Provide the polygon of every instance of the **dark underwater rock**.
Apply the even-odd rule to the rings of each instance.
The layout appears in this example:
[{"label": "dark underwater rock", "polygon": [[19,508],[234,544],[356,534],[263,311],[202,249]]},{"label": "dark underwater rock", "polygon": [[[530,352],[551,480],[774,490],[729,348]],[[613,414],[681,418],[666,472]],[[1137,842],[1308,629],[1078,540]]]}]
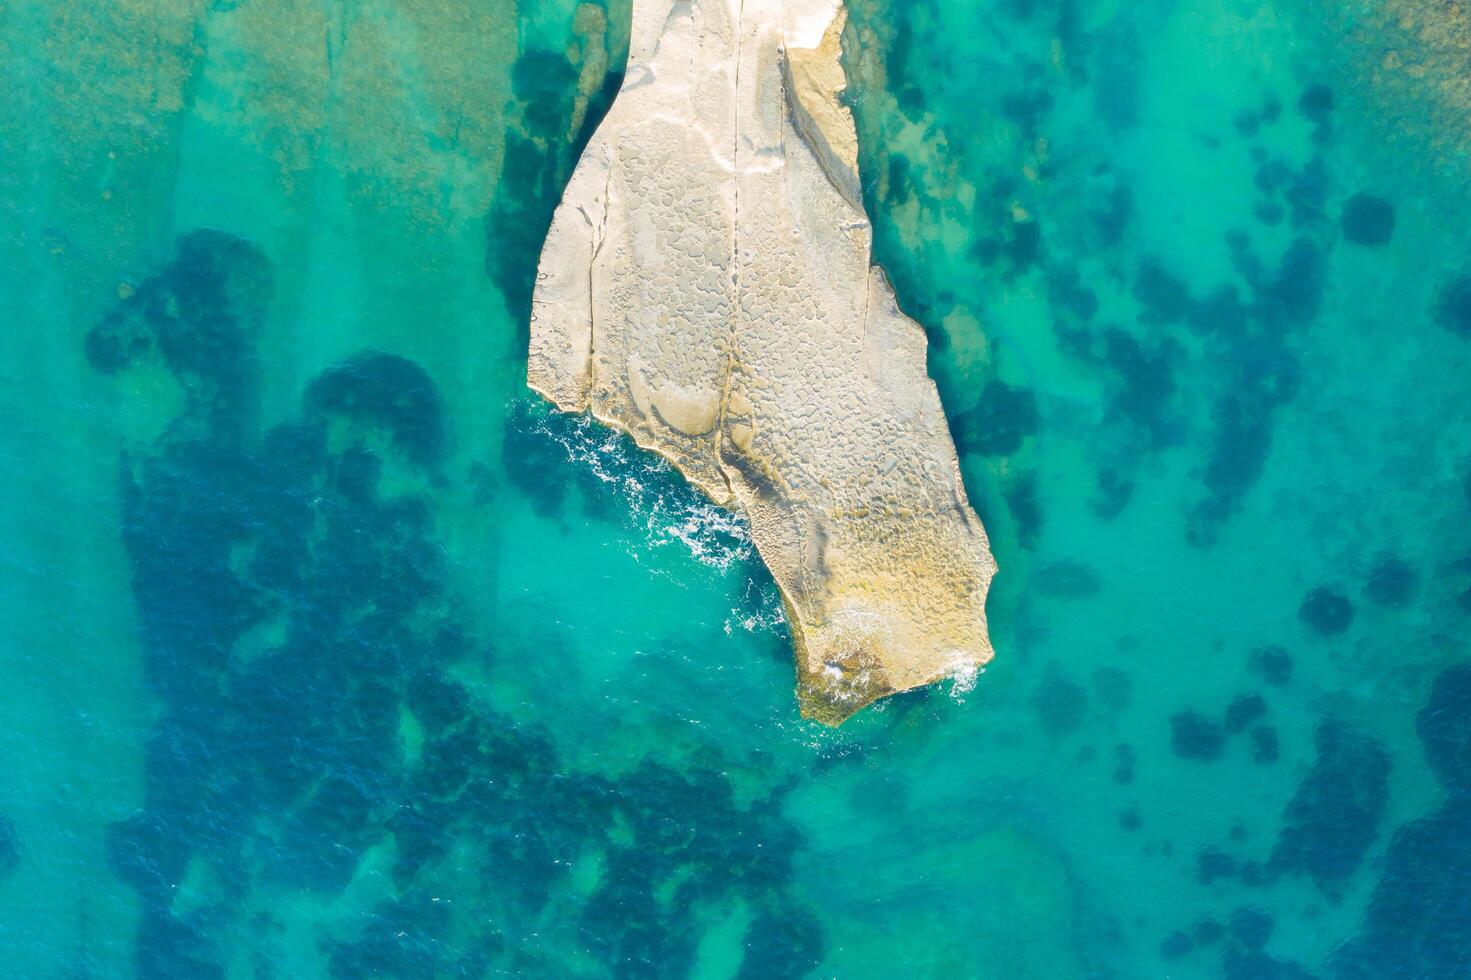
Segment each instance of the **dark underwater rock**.
[{"label": "dark underwater rock", "polygon": [[1379,246],[1387,243],[1392,237],[1395,225],[1395,209],[1387,200],[1364,193],[1356,193],[1345,202],[1340,221],[1343,234],[1348,241],[1358,245]]},{"label": "dark underwater rock", "polygon": [[1090,507],[1094,514],[1104,521],[1114,520],[1128,504],[1134,489],[1134,483],[1113,467],[1105,467],[1098,472],[1096,480],[1097,491],[1090,503]]},{"label": "dark underwater rock", "polygon": [[1220,879],[1234,878],[1237,873],[1237,861],[1227,853],[1216,848],[1208,847],[1199,852],[1196,863],[1196,878],[1202,884],[1209,885]]},{"label": "dark underwater rock", "polygon": [[110,825],[106,834],[108,862],[114,874],[138,893],[145,905],[161,906],[167,903],[168,896],[182,880],[190,854],[190,843],[168,826],[165,817],[157,810],[142,810]]},{"label": "dark underwater rock", "polygon": [[1432,308],[1433,317],[1438,324],[1447,330],[1464,339],[1471,339],[1471,275],[1463,275],[1453,279],[1444,285],[1439,292]]},{"label": "dark underwater rock", "polygon": [[1034,139],[1041,119],[1053,108],[1054,102],[1053,96],[1044,88],[1032,87],[1009,93],[1002,98],[1000,107],[1002,115],[1011,120],[1028,139]]},{"label": "dark underwater rock", "polygon": [[[1214,339],[1213,359],[1228,380],[1213,399],[1211,431],[1200,477],[1208,494],[1187,511],[1186,539],[1193,547],[1212,548],[1222,528],[1260,478],[1270,453],[1277,409],[1294,398],[1300,386],[1302,369],[1297,349],[1291,342],[1292,334],[1315,320],[1321,307],[1326,277],[1323,249],[1306,236],[1295,238],[1283,253],[1275,269],[1268,268],[1251,250],[1250,240],[1243,232],[1229,232],[1226,239],[1238,272],[1251,290],[1251,298],[1238,309],[1229,290],[1219,290],[1192,310],[1192,326]],[[1322,187],[1309,195],[1301,188],[1287,191],[1297,220],[1310,220],[1302,211],[1319,207]],[[1313,176],[1311,164],[1294,182]]]},{"label": "dark underwater rock", "polygon": [[1054,664],[1047,672],[1032,694],[1031,703],[1041,728],[1049,737],[1059,738],[1070,734],[1078,729],[1086,716],[1088,704],[1087,692],[1081,685],[1067,677]]},{"label": "dark underwater rock", "polygon": [[1084,322],[1091,320],[1097,313],[1099,304],[1096,292],[1084,284],[1080,273],[1072,266],[1058,265],[1045,271],[1045,280],[1049,298],[1054,307]]},{"label": "dark underwater rock", "polygon": [[1234,286],[1224,286],[1212,292],[1194,306],[1188,319],[1192,328],[1202,333],[1229,338],[1241,336],[1248,326],[1249,312]]},{"label": "dark underwater rock", "polygon": [[1318,124],[1326,122],[1333,110],[1335,101],[1333,90],[1326,85],[1318,83],[1307,86],[1300,95],[1297,106],[1300,113],[1311,122]]},{"label": "dark underwater rock", "polygon": [[274,267],[259,246],[240,237],[211,229],[198,229],[178,238],[171,262],[158,274],[148,278],[122,299],[87,333],[84,346],[89,365],[101,374],[116,374],[155,353],[180,383],[186,398],[185,417],[206,427],[240,433],[255,417],[259,366],[253,351],[274,294]]},{"label": "dark underwater rock", "polygon": [[379,801],[363,786],[334,774],[326,778],[307,800],[286,822],[272,850],[270,869],[272,876],[293,887],[329,894],[343,890],[351,880],[364,851],[383,836],[384,829],[373,813]]},{"label": "dark underwater rock", "polygon": [[1254,137],[1262,126],[1273,124],[1280,118],[1282,107],[1280,101],[1274,96],[1269,95],[1259,109],[1251,110],[1240,113],[1233,122],[1238,133],[1245,138]]},{"label": "dark underwater rock", "polygon": [[[527,342],[536,269],[525,257],[538,254],[567,179],[596,127],[613,101],[624,79],[621,69],[608,72],[598,90],[588,99],[580,127],[569,139],[579,94],[579,69],[566,51],[531,47],[520,56],[512,70],[512,95],[525,132],[507,128],[501,176],[502,186],[518,188],[518,193],[497,194],[484,220],[486,246],[485,271],[503,295],[508,311],[518,330],[517,348],[523,350]],[[600,43],[611,56],[612,32],[604,32],[601,41],[589,41],[578,57],[592,56],[591,43]]]},{"label": "dark underwater rock", "polygon": [[770,978],[799,978],[807,975],[822,959],[825,943],[821,925],[812,914],[802,909],[784,909],[779,912],[765,911],[750,924],[743,939],[745,950],[737,980],[766,980]]},{"label": "dark underwater rock", "polygon": [[1413,980],[1449,980],[1471,976],[1471,834],[1471,800],[1459,796],[1434,815],[1405,825],[1394,835],[1383,862],[1384,872],[1371,898],[1360,934],[1330,959],[1330,973],[1341,980],[1379,980],[1391,977]]},{"label": "dark underwater rock", "polygon": [[1288,325],[1303,326],[1315,319],[1320,309],[1325,286],[1326,272],[1322,249],[1306,238],[1297,238],[1289,245],[1281,260],[1276,275],[1270,279],[1256,284],[1257,299],[1265,306],[1257,312],[1270,320]]},{"label": "dark underwater rock", "polygon": [[1220,724],[1194,711],[1187,710],[1172,715],[1170,719],[1172,751],[1181,758],[1203,761],[1214,761],[1221,756],[1225,743],[1225,730]]},{"label": "dark underwater rock", "polygon": [[[1260,478],[1270,452],[1274,417],[1279,407],[1294,398],[1300,381],[1300,364],[1285,347],[1243,342],[1238,363],[1231,369],[1236,382],[1217,398],[1212,413],[1210,445],[1201,478],[1210,494],[1190,512],[1186,539],[1199,548],[1212,546],[1221,527]],[[1314,315],[1316,300],[1308,285],[1259,290],[1258,319],[1272,324],[1274,330],[1287,328],[1286,320]]]},{"label": "dark underwater rock", "polygon": [[1407,562],[1393,557],[1385,557],[1375,564],[1369,575],[1365,588],[1365,597],[1378,604],[1391,607],[1402,607],[1408,604],[1414,593],[1416,585],[1416,572]]},{"label": "dark underwater rock", "polygon": [[420,466],[431,466],[440,462],[446,450],[446,432],[443,409],[437,387],[424,369],[414,362],[400,356],[366,351],[318,375],[308,387],[305,400],[309,415],[339,414],[369,429],[380,429],[389,435],[394,445]]},{"label": "dark underwater rock", "polygon": [[17,835],[13,823],[6,817],[0,815],[0,883],[13,874],[19,865],[20,861],[20,853]]},{"label": "dark underwater rock", "polygon": [[1003,494],[1016,529],[1018,544],[1025,549],[1034,549],[1044,521],[1039,492],[1036,470],[1028,470],[1018,474],[1004,485]]},{"label": "dark underwater rock", "polygon": [[1148,347],[1122,329],[1109,329],[1104,336],[1104,359],[1120,381],[1118,389],[1110,398],[1107,410],[1110,416],[1127,422],[1147,434],[1149,448],[1158,449],[1176,442],[1178,423],[1171,418],[1170,405],[1175,386],[1171,364],[1179,348],[1169,340]]},{"label": "dark underwater rock", "polygon": [[1275,763],[1280,755],[1279,737],[1275,729],[1270,726],[1263,725],[1253,729],[1251,733],[1251,755],[1253,762],[1259,765],[1269,765]]},{"label": "dark underwater rock", "polygon": [[211,942],[209,914],[196,913],[180,916],[168,914],[156,909],[145,909],[135,935],[135,960],[138,977],[157,978],[187,978],[191,980],[224,980],[226,973],[224,966],[215,959],[218,955]]},{"label": "dark underwater rock", "polygon": [[1298,964],[1272,957],[1263,951],[1274,929],[1274,919],[1262,909],[1241,907],[1232,912],[1229,922],[1230,941],[1222,951],[1221,962],[1224,980],[1313,980],[1313,975]]},{"label": "dark underwater rock", "polygon": [[1273,228],[1280,225],[1285,215],[1285,211],[1282,206],[1273,202],[1259,202],[1253,206],[1253,216],[1263,224]]},{"label": "dark underwater rock", "polygon": [[1264,887],[1272,883],[1272,875],[1261,861],[1242,861],[1239,866],[1239,877],[1242,884],[1247,887],[1256,888]]},{"label": "dark underwater rock", "polygon": [[1006,384],[998,379],[993,379],[985,385],[976,406],[950,418],[952,436],[960,452],[974,452],[984,456],[1006,456],[1017,453],[1025,439],[1037,432],[1040,422],[1035,395],[1031,390]]},{"label": "dark underwater rock", "polygon": [[1042,567],[1033,577],[1033,582],[1038,592],[1049,597],[1069,599],[1087,598],[1095,595],[1102,589],[1098,574],[1087,566],[1074,561],[1059,560]]},{"label": "dark underwater rock", "polygon": [[1454,794],[1471,794],[1471,665],[1458,665],[1442,672],[1435,680],[1426,703],[1416,716],[1416,730],[1430,764],[1447,790]]},{"label": "dark underwater rock", "polygon": [[1115,766],[1112,779],[1116,784],[1125,785],[1134,781],[1136,755],[1132,747],[1125,744],[1115,746]]},{"label": "dark underwater rock", "polygon": [[1232,944],[1222,954],[1223,980],[1314,980],[1314,975],[1296,963],[1274,958],[1258,950],[1250,952]]},{"label": "dark underwater rock", "polygon": [[1299,170],[1292,174],[1284,193],[1284,198],[1291,212],[1294,226],[1309,225],[1323,219],[1329,188],[1327,170],[1322,158],[1320,154],[1313,157]]},{"label": "dark underwater rock", "polygon": [[1239,695],[1229,703],[1224,716],[1224,723],[1227,733],[1238,734],[1254,723],[1266,715],[1266,701],[1259,695]]},{"label": "dark underwater rock", "polygon": [[1009,246],[1008,253],[1013,267],[1018,271],[1023,271],[1035,264],[1042,255],[1042,232],[1040,223],[1034,220],[1013,222],[1010,228]]},{"label": "dark underwater rock", "polygon": [[1353,606],[1349,599],[1341,593],[1328,587],[1320,586],[1308,591],[1299,609],[1299,619],[1320,635],[1327,637],[1339,635],[1346,631],[1352,622],[1354,614]]},{"label": "dark underwater rock", "polygon": [[[479,669],[496,666],[461,618],[444,545],[435,534],[440,504],[436,492],[386,479],[389,465],[432,476],[448,453],[448,420],[431,376],[412,360],[366,351],[319,375],[306,389],[301,416],[259,435],[243,422],[259,415],[259,387],[207,362],[206,353],[232,350],[251,363],[264,257],[240,244],[210,236],[181,242],[175,261],[117,317],[98,326],[93,361],[101,371],[126,371],[131,358],[157,354],[190,393],[182,417],[120,467],[121,538],[130,567],[146,680],[162,712],[144,747],[145,808],[110,826],[107,836],[108,863],[139,899],[134,971],[144,977],[221,978],[241,931],[281,887],[327,902],[357,876],[365,853],[393,838],[392,897],[377,903],[349,934],[318,941],[333,977],[483,976],[507,961],[504,932],[533,923],[568,873],[567,855],[605,853],[605,874],[580,915],[567,924],[602,973],[634,972],[647,953],[675,974],[688,973],[698,946],[685,911],[698,902],[776,910],[793,928],[763,931],[757,961],[778,970],[821,954],[821,927],[789,894],[792,854],[802,841],[771,793],[737,799],[716,746],[693,747],[678,768],[650,763],[616,778],[569,768],[547,732],[478,704],[451,668],[472,659]],[[494,920],[434,898],[449,873],[475,883]],[[177,911],[177,888],[194,867],[220,886],[205,908]],[[240,643],[253,627],[275,620],[277,638],[263,651]],[[404,751],[404,715],[415,719],[422,744],[413,756]]]},{"label": "dark underwater rock", "polygon": [[1274,195],[1280,192],[1292,180],[1293,172],[1285,162],[1279,159],[1263,159],[1259,164],[1253,175],[1253,183],[1257,190],[1264,195]]},{"label": "dark underwater rock", "polygon": [[1136,275],[1133,291],[1143,310],[1142,319],[1152,323],[1167,324],[1183,321],[1191,313],[1192,301],[1187,284],[1165,268],[1157,258],[1147,258],[1142,262]]},{"label": "dark underwater rock", "polygon": [[1194,947],[1195,943],[1191,936],[1182,930],[1175,930],[1167,935],[1161,944],[1160,951],[1161,958],[1166,961],[1178,960],[1188,954]]},{"label": "dark underwater rock", "polygon": [[1337,888],[1356,871],[1376,832],[1387,801],[1390,758],[1379,741],[1354,731],[1338,720],[1329,719],[1319,725],[1315,734],[1317,757],[1284,813],[1283,824],[1269,863],[1271,872],[1303,874],[1312,877],[1320,888]]},{"label": "dark underwater rock", "polygon": [[1091,217],[1101,243],[1106,246],[1116,245],[1122,238],[1135,211],[1133,190],[1125,183],[1115,183],[1108,191],[1103,194],[1101,202],[1091,212]]},{"label": "dark underwater rock", "polygon": [[563,426],[568,425],[543,405],[533,406],[528,399],[517,400],[507,414],[503,427],[503,464],[506,477],[530,502],[534,511],[544,518],[555,518],[563,511],[570,486],[573,467],[563,446],[541,427],[545,423]]},{"label": "dark underwater rock", "polygon": [[1274,922],[1271,915],[1258,908],[1241,907],[1234,910],[1230,916],[1229,928],[1232,939],[1250,950],[1261,950],[1269,940],[1274,927]]},{"label": "dark underwater rock", "polygon": [[1293,662],[1288,650],[1278,645],[1265,645],[1251,650],[1248,659],[1248,668],[1265,683],[1277,687],[1283,686],[1291,680]]},{"label": "dark underwater rock", "polygon": [[1429,762],[1450,796],[1444,806],[1431,816],[1406,824],[1394,834],[1383,862],[1383,874],[1372,895],[1359,934],[1330,959],[1330,973],[1339,980],[1378,980],[1383,977],[1403,977],[1412,980],[1442,980],[1471,977],[1471,834],[1471,725],[1471,664],[1448,668],[1435,679],[1430,695],[1416,718],[1416,729]]}]

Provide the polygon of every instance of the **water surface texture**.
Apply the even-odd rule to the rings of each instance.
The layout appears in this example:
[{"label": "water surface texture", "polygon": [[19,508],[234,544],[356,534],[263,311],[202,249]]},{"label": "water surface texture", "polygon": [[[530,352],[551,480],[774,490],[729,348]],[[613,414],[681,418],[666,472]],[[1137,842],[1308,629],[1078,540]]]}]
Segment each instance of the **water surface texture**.
[{"label": "water surface texture", "polygon": [[671,470],[587,421],[553,414],[524,389],[527,324],[539,245],[573,162],[616,89],[627,46],[628,2],[23,0],[0,9],[0,674],[5,684],[0,806],[0,960],[14,977],[555,977],[1448,978],[1471,975],[1471,671],[1464,646],[1471,609],[1471,245],[1466,234],[1466,14],[1455,6],[1203,0],[852,0],[846,52],[878,257],[930,339],[930,362],[1000,567],[987,612],[998,657],[970,690],[944,686],[891,699],[833,731],[799,720],[780,604],[740,522],[692,494]]}]

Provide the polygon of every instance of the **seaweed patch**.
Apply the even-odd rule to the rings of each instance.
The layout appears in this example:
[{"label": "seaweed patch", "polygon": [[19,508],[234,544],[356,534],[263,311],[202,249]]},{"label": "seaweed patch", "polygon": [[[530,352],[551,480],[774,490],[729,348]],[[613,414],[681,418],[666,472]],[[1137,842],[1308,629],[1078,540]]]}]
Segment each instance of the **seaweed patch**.
[{"label": "seaweed patch", "polygon": [[[687,912],[697,904],[745,902],[759,915],[777,909],[791,927],[752,932],[752,966],[808,963],[824,948],[820,928],[786,890],[799,837],[781,813],[778,789],[741,803],[718,761],[674,769],[649,760],[628,774],[571,769],[546,729],[514,721],[483,703],[455,676],[456,665],[507,666],[464,617],[437,532],[439,472],[446,462],[449,421],[433,379],[417,364],[389,353],[365,352],[319,374],[305,389],[299,416],[258,434],[259,395],[249,383],[222,383],[196,351],[233,349],[249,363],[270,267],[254,245],[216,235],[185,240],[152,289],[194,292],[161,322],[131,304],[103,319],[88,345],[141,358],[155,352],[191,391],[182,419],[122,462],[123,540],[130,561],[148,682],[163,706],[147,745],[145,805],[109,830],[110,865],[142,903],[134,965],[142,976],[223,977],[235,969],[237,935],[272,929],[273,894],[340,895],[359,877],[370,854],[386,855],[395,892],[347,927],[325,925],[316,940],[333,976],[434,976],[544,970],[524,942],[578,855],[604,855],[585,912],[567,926],[609,975],[641,975],[650,962],[687,970],[699,938]],[[440,882],[467,871],[480,881],[475,901],[456,908],[435,899]],[[186,879],[217,883],[187,905],[177,898]],[[109,373],[126,367],[109,354],[92,362]]]}]

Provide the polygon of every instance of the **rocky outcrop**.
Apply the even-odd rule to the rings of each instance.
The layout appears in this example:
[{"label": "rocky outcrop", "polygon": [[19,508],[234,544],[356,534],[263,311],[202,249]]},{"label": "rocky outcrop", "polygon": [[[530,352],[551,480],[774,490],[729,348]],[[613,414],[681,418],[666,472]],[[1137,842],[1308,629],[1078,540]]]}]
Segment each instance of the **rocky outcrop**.
[{"label": "rocky outcrop", "polygon": [[983,605],[995,567],[984,530],[966,498],[955,450],[935,388],[927,375],[923,330],[900,311],[883,271],[871,264],[871,227],[861,205],[854,124],[840,96],[845,80],[839,57],[844,10],[837,0],[635,0],[629,66],[621,92],[581,159],[553,221],[542,255],[533,305],[528,383],[566,412],[588,412],[668,459],[701,491],[748,517],[756,547],[781,589],[793,630],[803,714],[834,725],[876,698],[948,677],[971,675],[992,656]]}]

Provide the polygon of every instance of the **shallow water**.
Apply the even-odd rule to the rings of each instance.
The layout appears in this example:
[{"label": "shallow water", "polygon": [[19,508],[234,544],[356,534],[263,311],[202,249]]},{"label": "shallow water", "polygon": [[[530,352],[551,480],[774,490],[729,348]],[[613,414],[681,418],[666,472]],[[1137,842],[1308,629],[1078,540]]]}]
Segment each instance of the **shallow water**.
[{"label": "shallow water", "polygon": [[1462,16],[1381,3],[1320,12],[1307,3],[853,0],[847,54],[879,259],[931,339],[931,362],[1001,568],[988,609],[998,657],[973,686],[904,694],[831,731],[799,720],[779,603],[740,526],[621,439],[545,410],[522,387],[529,294],[545,223],[580,146],[613,92],[626,47],[627,2],[185,3],[43,0],[0,9],[0,293],[8,302],[0,407],[0,668],[8,693],[0,792],[0,956],[15,977],[558,976],[1453,977],[1471,974],[1467,626],[1471,608],[1471,411],[1462,395],[1471,341],[1460,94],[1437,46]]}]

